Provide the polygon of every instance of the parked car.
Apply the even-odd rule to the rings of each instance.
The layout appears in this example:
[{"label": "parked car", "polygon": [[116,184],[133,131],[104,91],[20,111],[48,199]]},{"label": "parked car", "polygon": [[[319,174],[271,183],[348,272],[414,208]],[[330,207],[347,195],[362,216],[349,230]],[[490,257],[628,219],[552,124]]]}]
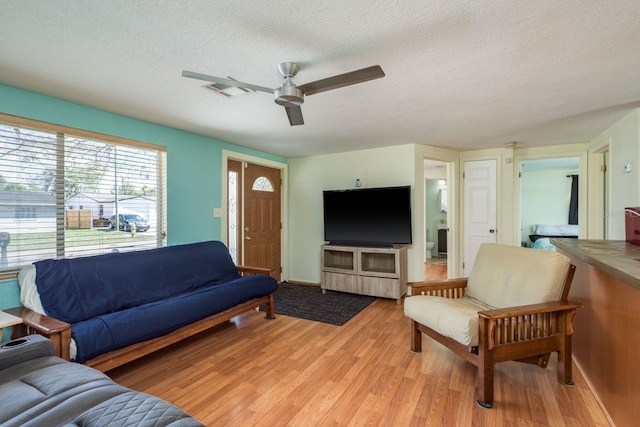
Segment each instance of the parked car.
[{"label": "parked car", "polygon": [[[143,232],[149,230],[150,226],[147,220],[136,214],[119,214],[119,229],[122,231],[131,232],[131,224],[135,224],[137,232]],[[109,226],[112,230],[116,228],[116,217],[114,214],[109,221]]]}]

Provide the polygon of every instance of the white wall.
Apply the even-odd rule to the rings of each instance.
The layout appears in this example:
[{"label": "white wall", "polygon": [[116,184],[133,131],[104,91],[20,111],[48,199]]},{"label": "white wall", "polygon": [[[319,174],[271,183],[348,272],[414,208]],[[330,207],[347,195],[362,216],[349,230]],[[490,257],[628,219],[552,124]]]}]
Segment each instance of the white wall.
[{"label": "white wall", "polygon": [[[288,262],[290,266],[289,280],[314,283],[320,283],[320,247],[323,243],[322,191],[327,189],[352,188],[354,179],[360,178],[364,187],[374,187],[410,184],[413,188],[413,244],[409,252],[409,281],[422,280],[425,235],[424,224],[425,213],[424,204],[425,185],[423,159],[428,158],[452,163],[447,173],[450,201],[450,255],[461,260],[463,232],[460,215],[461,194],[458,185],[462,181],[461,162],[496,158],[498,165],[498,215],[499,243],[518,245],[521,241],[517,167],[522,160],[564,157],[580,157],[580,209],[581,238],[590,238],[583,230],[582,224],[588,224],[587,215],[593,195],[592,182],[586,179],[587,166],[590,170],[600,166],[587,163],[589,147],[601,144],[603,140],[611,140],[611,186],[612,206],[610,214],[617,221],[614,228],[616,239],[624,239],[623,207],[640,205],[640,108],[621,120],[589,143],[580,143],[530,148],[511,147],[462,152],[421,145],[409,145],[290,159],[289,164],[289,243]],[[460,263],[450,264],[449,277],[459,277]],[[632,163],[632,172],[625,174],[622,169],[625,163]]]},{"label": "white wall", "polygon": [[[612,240],[625,240],[624,207],[640,207],[640,109],[636,109],[599,135],[591,141],[592,147],[599,147],[604,141],[609,141],[609,166],[608,170],[609,184],[607,189],[609,196],[609,206],[605,208],[604,214],[608,219],[608,238]],[[623,167],[627,164],[631,164],[631,171],[626,173]],[[599,165],[593,165],[594,168],[599,168]],[[593,174],[599,174],[596,169]]]},{"label": "white wall", "polygon": [[417,203],[422,203],[423,196],[417,197],[417,191],[414,186],[415,166],[415,145],[400,146],[297,158],[289,160],[289,237],[290,247],[288,280],[313,283],[320,283],[320,247],[324,242],[322,192],[326,190],[354,188],[354,180],[360,178],[363,188],[412,185],[413,245],[409,250],[409,280],[420,280],[422,273],[422,245],[416,245],[422,234],[423,222],[422,209],[414,209]]}]

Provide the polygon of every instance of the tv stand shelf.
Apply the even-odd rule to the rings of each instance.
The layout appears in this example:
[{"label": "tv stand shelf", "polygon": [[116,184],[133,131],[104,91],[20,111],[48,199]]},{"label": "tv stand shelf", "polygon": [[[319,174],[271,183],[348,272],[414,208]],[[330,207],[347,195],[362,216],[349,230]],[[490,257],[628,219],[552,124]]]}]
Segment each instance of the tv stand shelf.
[{"label": "tv stand shelf", "polygon": [[407,279],[407,246],[398,246],[391,248],[381,248],[323,245],[321,250],[322,262],[322,279],[321,284],[322,292],[325,293],[327,289],[331,290],[396,299],[399,305],[406,291]]}]

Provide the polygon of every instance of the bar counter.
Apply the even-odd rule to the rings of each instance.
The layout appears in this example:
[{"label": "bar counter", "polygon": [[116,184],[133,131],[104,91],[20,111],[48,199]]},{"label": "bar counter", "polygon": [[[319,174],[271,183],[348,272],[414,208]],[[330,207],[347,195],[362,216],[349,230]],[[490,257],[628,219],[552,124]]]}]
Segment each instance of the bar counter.
[{"label": "bar counter", "polygon": [[575,331],[573,338],[573,358],[612,421],[618,427],[637,426],[640,419],[640,246],[632,245],[622,241],[567,239],[551,239],[559,252],[569,256],[576,269],[568,300],[584,303],[584,308],[578,310],[573,323]]},{"label": "bar counter", "polygon": [[615,240],[588,240],[566,238],[562,239],[552,239],[552,243],[562,252],[569,256],[574,257],[597,268],[635,288],[640,290],[640,246],[628,244],[624,241]]}]

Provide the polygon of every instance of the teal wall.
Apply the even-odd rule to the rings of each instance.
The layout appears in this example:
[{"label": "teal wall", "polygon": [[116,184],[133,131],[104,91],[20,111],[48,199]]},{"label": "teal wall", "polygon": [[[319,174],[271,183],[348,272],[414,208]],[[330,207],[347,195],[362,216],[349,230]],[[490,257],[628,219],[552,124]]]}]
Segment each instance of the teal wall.
[{"label": "teal wall", "polygon": [[[167,147],[167,244],[172,245],[221,239],[221,219],[212,217],[213,208],[222,206],[221,162],[223,149],[284,163],[288,163],[286,158],[245,148],[206,137],[164,126],[127,117],[4,85],[0,85],[0,112],[8,114],[80,129],[161,145]],[[2,289],[8,286],[15,288],[15,281],[11,284],[0,283],[0,307],[8,305],[5,300],[15,300],[16,290],[8,291]]]},{"label": "teal wall", "polygon": [[167,204],[168,244],[172,245],[216,239],[220,238],[221,229],[220,218],[214,218],[212,214],[213,208],[221,206],[221,161],[223,149],[251,155],[287,164],[287,159],[266,153],[260,152],[191,133],[76,104],[8,86],[0,85],[0,112],[13,115],[85,130],[166,146],[167,150]]},{"label": "teal wall", "polygon": [[[19,288],[16,280],[9,280],[5,281],[0,281],[0,310],[7,308],[15,307],[20,305]],[[11,328],[4,328],[0,341],[4,342],[8,340],[11,332]]]}]

